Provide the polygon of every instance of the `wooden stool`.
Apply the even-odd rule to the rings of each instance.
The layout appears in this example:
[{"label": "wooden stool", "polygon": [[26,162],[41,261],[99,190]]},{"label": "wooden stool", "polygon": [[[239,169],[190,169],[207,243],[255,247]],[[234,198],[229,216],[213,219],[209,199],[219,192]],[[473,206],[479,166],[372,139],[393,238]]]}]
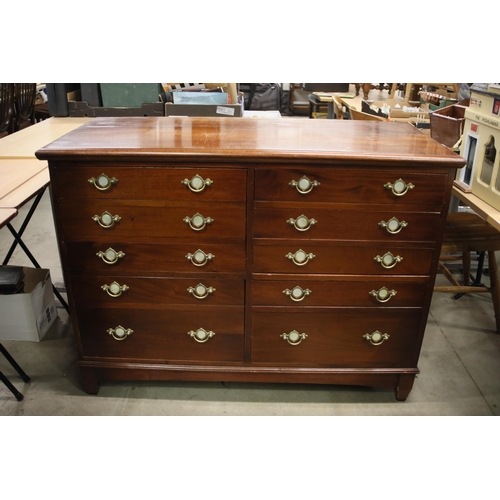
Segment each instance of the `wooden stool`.
[{"label": "wooden stool", "polygon": [[[475,213],[449,213],[448,215],[439,263],[439,268],[443,274],[453,286],[434,286],[434,292],[457,293],[482,293],[487,292],[491,293],[495,314],[496,330],[500,335],[500,287],[497,262],[495,256],[495,251],[500,250],[500,232]],[[470,278],[470,272],[471,252],[488,253],[488,263],[490,282],[490,288],[480,284],[476,278],[476,282],[469,286]],[[463,264],[463,285],[460,284],[442,262],[462,260]],[[461,253],[461,256],[448,255],[453,253]]]}]

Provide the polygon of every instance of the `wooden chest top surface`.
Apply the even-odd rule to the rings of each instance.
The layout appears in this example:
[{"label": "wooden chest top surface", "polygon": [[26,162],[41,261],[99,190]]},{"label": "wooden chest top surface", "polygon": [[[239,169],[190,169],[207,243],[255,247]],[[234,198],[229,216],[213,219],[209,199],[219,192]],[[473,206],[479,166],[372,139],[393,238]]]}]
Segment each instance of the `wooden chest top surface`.
[{"label": "wooden chest top surface", "polygon": [[465,162],[462,158],[408,124],[400,123],[320,120],[205,118],[190,118],[138,117],[116,118],[96,118],[37,151],[36,156],[40,159],[60,159],[80,157],[95,158],[101,157],[154,158],[164,161],[168,158],[172,161],[193,160],[246,162],[264,158],[268,161],[314,161],[320,163],[325,161],[345,162],[362,161],[366,164],[390,161],[444,165],[459,169]]}]

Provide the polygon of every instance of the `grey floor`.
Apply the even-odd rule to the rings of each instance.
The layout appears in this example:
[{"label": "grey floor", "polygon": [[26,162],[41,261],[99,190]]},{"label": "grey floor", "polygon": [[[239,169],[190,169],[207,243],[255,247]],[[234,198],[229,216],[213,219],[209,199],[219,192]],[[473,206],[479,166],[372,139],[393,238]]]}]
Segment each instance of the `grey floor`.
[{"label": "grey floor", "polygon": [[[489,294],[469,294],[455,301],[450,294],[434,294],[419,363],[420,373],[406,402],[396,402],[393,390],[358,387],[230,383],[160,382],[103,383],[97,396],[88,395],[82,390],[75,364],[77,357],[68,316],[64,308],[58,307],[59,318],[40,343],[6,341],[2,343],[32,379],[26,384],[0,355],[0,368],[24,395],[24,401],[18,402],[4,385],[0,382],[0,415],[314,415],[394,415],[467,416],[500,415],[500,336],[496,334],[493,307]],[[42,267],[50,269],[53,283],[58,287],[64,287],[56,242],[50,199],[47,191],[23,237]],[[4,257],[13,240],[10,232],[5,227],[0,230],[0,256]],[[19,248],[14,254],[9,264],[32,265]],[[18,229],[31,203],[27,203],[11,224]],[[436,282],[446,282],[441,275]]]}]

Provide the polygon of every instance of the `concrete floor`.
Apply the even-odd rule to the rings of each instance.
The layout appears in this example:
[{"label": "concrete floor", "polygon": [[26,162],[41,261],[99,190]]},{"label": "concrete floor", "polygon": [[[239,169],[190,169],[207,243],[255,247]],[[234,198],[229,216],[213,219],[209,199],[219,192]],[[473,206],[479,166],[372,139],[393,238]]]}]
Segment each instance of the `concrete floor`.
[{"label": "concrete floor", "polygon": [[[450,294],[434,294],[419,363],[420,373],[406,402],[396,402],[393,390],[360,387],[237,383],[141,382],[103,383],[97,396],[87,395],[81,388],[78,372],[74,365],[77,357],[68,316],[64,308],[58,306],[59,318],[40,343],[7,341],[1,342],[32,379],[26,384],[1,355],[0,369],[25,397],[19,403],[6,387],[0,382],[0,415],[280,415],[375,415],[398,415],[467,416],[500,415],[500,336],[496,334],[493,307],[489,294],[466,295],[455,301]],[[52,281],[58,287],[64,287],[57,247],[49,195],[47,191],[25,233],[24,240],[42,266],[51,270]],[[0,230],[0,254],[3,258],[12,242],[11,233],[5,227]],[[15,265],[32,265],[19,248],[9,263]],[[31,203],[22,208],[11,224],[18,229]],[[446,283],[441,275],[436,281]]]}]

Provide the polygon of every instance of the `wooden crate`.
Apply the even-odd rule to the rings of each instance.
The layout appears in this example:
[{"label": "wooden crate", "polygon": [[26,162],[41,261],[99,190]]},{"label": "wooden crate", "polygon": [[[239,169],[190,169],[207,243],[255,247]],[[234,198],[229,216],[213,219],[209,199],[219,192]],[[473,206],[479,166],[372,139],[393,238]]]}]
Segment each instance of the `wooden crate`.
[{"label": "wooden crate", "polygon": [[436,110],[430,114],[430,133],[431,137],[447,147],[452,148],[457,142],[462,135],[465,119],[464,115],[467,106],[456,104]]}]

